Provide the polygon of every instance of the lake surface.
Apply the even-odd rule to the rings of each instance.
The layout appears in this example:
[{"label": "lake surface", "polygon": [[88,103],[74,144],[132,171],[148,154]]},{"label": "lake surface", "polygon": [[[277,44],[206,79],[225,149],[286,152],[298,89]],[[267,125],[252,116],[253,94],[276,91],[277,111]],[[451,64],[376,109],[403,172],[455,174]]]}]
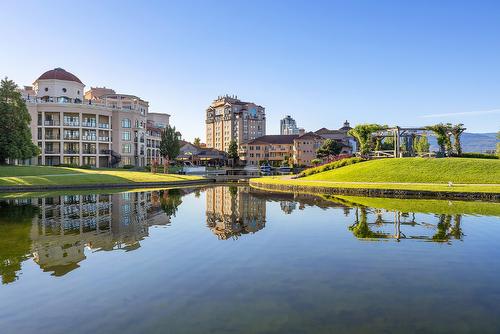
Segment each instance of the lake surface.
[{"label": "lake surface", "polygon": [[218,186],[212,187],[96,194],[92,193],[20,197],[4,194],[0,203],[0,333],[260,333],[500,333],[500,204],[494,203],[340,197],[267,193],[246,187]]}]

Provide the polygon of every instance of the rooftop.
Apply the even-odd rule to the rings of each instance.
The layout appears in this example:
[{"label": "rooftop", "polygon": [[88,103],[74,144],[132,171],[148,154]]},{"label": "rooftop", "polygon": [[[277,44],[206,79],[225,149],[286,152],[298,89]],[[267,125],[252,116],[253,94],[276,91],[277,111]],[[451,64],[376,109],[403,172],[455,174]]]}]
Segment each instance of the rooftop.
[{"label": "rooftop", "polygon": [[266,144],[293,144],[293,140],[299,137],[299,135],[266,135],[254,139],[247,142],[247,144],[257,144],[261,143]]},{"label": "rooftop", "polygon": [[55,69],[47,71],[40,76],[37,80],[61,80],[79,82],[77,83],[83,84],[78,77],[77,77],[73,74],[61,68],[55,68]]}]

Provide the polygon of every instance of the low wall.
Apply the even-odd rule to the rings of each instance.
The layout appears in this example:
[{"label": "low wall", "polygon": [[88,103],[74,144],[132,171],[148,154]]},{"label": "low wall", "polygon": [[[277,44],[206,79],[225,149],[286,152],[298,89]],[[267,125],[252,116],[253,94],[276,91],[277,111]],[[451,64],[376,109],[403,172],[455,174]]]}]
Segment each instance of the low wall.
[{"label": "low wall", "polygon": [[250,180],[250,187],[272,191],[280,191],[296,193],[308,193],[334,195],[342,195],[363,196],[380,197],[403,198],[447,199],[462,200],[475,200],[500,201],[500,193],[464,192],[431,191],[421,190],[384,189],[345,188],[341,188],[318,186],[312,186],[273,184],[257,181],[259,180]]}]

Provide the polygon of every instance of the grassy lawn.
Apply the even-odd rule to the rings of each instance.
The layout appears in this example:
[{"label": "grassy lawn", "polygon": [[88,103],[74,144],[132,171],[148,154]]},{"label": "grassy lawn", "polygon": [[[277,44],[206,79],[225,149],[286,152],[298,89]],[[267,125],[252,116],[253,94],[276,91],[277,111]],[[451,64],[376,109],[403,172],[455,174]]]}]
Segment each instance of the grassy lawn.
[{"label": "grassy lawn", "polygon": [[0,186],[19,186],[42,185],[72,185],[93,184],[97,185],[104,184],[121,184],[141,182],[171,182],[191,180],[200,180],[204,177],[170,174],[154,174],[147,172],[137,172],[126,170],[121,170],[99,169],[93,170],[59,167],[31,166],[2,166],[0,169]]},{"label": "grassy lawn", "polygon": [[322,195],[325,199],[343,203],[353,206],[364,206],[372,208],[383,209],[390,211],[413,212],[415,213],[446,214],[452,215],[457,214],[483,215],[500,216],[500,203],[496,203],[476,201],[454,201],[426,199],[401,199],[373,197],[347,196],[334,195],[336,196]]},{"label": "grassy lawn", "polygon": [[450,181],[454,183],[495,184],[500,184],[500,160],[457,158],[436,159],[416,158],[404,158],[400,159],[385,159],[373,160],[352,165],[312,175],[301,179],[302,180],[309,180],[343,182],[388,182],[429,183],[447,183]]},{"label": "grassy lawn", "polygon": [[[253,182],[281,185],[291,185],[309,187],[352,188],[365,189],[427,190],[432,191],[463,192],[487,192],[500,193],[500,160],[450,158],[444,159],[404,158],[402,159],[383,159],[364,162],[328,171],[297,179],[288,179],[281,177],[269,177],[250,180]],[[449,181],[453,182],[453,186],[448,186]]]}]

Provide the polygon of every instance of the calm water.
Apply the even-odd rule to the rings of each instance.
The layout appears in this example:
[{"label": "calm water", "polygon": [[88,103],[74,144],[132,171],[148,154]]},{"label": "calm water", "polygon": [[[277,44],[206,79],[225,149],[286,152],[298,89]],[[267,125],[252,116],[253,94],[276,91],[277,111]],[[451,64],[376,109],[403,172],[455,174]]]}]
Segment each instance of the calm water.
[{"label": "calm water", "polygon": [[439,201],[320,197],[265,193],[244,187],[219,186],[211,188],[38,197],[0,200],[0,333],[225,333],[500,333],[500,204]]}]

